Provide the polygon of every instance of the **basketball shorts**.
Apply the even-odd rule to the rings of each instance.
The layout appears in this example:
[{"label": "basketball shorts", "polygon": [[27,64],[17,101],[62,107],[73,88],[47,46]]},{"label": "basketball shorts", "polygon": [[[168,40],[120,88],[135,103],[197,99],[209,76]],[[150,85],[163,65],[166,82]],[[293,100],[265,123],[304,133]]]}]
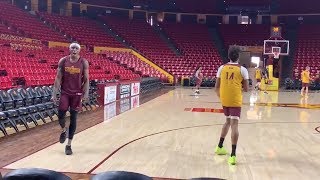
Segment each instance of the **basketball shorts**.
[{"label": "basketball shorts", "polygon": [[223,110],[226,117],[228,118],[235,119],[239,120],[241,115],[241,107],[227,107],[223,106]]},{"label": "basketball shorts", "polygon": [[261,82],[261,79],[256,79],[256,80],[258,83]]},{"label": "basketball shorts", "polygon": [[302,83],[302,87],[309,87],[309,83]]},{"label": "basketball shorts", "polygon": [[82,95],[75,95],[61,94],[60,99],[59,106],[59,110],[66,111],[68,111],[70,107],[70,110],[80,111],[82,107]]}]

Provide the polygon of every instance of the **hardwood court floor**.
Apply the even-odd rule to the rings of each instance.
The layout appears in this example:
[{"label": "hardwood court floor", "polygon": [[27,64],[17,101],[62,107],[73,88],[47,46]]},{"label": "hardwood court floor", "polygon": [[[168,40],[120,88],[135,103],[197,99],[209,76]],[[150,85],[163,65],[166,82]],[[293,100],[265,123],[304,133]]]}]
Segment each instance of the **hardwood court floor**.
[{"label": "hardwood court floor", "polygon": [[[25,144],[20,145],[18,149],[25,149],[30,154],[26,157],[20,156],[10,161],[5,156],[1,156],[1,167],[5,169],[13,169],[29,167],[36,167],[71,173],[74,179],[87,178],[92,174],[113,170],[121,170],[137,172],[154,177],[158,177],[184,179],[198,177],[210,177],[230,179],[317,179],[320,175],[318,170],[320,154],[320,134],[314,129],[320,125],[319,118],[320,99],[317,93],[310,94],[309,99],[301,99],[298,92],[271,92],[267,94],[250,92],[244,95],[244,102],[239,129],[240,133],[239,142],[237,149],[238,166],[228,166],[227,161],[228,156],[218,156],[213,153],[218,141],[221,127],[225,118],[221,112],[210,109],[221,109],[221,104],[212,89],[201,90],[201,95],[195,97],[192,90],[179,88],[142,104],[138,107],[110,119],[105,119],[107,109],[98,109],[94,112],[84,113],[79,120],[79,131],[76,135],[73,144],[74,155],[70,156],[64,156],[64,146],[57,142],[59,128],[57,122],[25,132],[25,134],[32,133],[32,138],[24,139]],[[18,142],[1,140],[0,147],[12,147]],[[230,151],[230,133],[225,140],[225,145]],[[43,141],[47,141],[42,151],[36,144]],[[40,131],[46,128],[46,136],[40,135]],[[86,123],[91,124],[86,126],[81,125]],[[31,149],[32,145],[37,150]]]}]

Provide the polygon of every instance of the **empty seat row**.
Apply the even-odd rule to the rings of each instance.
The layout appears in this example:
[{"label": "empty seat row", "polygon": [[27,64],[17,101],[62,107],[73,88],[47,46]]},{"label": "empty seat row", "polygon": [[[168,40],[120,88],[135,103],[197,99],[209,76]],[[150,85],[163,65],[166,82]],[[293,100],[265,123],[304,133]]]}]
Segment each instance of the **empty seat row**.
[{"label": "empty seat row", "polygon": [[[52,102],[51,100],[53,88],[52,86],[38,86],[40,87],[30,88],[25,89],[23,88],[19,88],[11,89],[7,91],[3,90],[0,90],[0,129],[4,135],[8,135],[7,128],[13,128],[16,132],[20,132],[19,131],[18,125],[23,125],[27,129],[29,129],[29,123],[33,123],[34,126],[38,126],[38,120],[44,121],[42,122],[47,124],[47,116],[51,121],[55,120],[52,117],[58,114],[57,109],[57,105]],[[89,94],[89,101],[82,104],[86,110],[93,109],[93,105],[94,106],[98,105],[97,97],[96,88],[92,87],[91,86]]]}]

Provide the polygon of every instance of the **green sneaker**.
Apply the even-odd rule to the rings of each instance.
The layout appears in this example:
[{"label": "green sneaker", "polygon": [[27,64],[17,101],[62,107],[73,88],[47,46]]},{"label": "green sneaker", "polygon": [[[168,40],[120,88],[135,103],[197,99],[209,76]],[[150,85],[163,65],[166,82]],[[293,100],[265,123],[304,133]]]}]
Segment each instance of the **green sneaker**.
[{"label": "green sneaker", "polygon": [[230,158],[229,156],[228,163],[231,165],[235,165],[236,163],[236,156],[231,156]]},{"label": "green sneaker", "polygon": [[227,154],[227,150],[223,147],[220,148],[218,145],[215,149],[215,153],[219,155],[226,155]]}]

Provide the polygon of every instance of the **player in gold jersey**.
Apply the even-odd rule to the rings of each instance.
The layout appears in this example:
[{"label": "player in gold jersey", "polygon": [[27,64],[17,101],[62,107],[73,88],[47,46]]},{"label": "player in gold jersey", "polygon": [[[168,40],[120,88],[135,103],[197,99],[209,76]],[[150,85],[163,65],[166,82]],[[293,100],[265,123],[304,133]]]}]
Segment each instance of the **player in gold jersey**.
[{"label": "player in gold jersey", "polygon": [[[310,68],[308,65],[304,71],[302,71],[301,76],[302,83],[301,96],[305,96],[304,95],[308,96],[308,90],[310,82]],[[305,88],[305,93],[304,91]]]},{"label": "player in gold jersey", "polygon": [[240,53],[240,48],[236,46],[232,46],[229,50],[228,55],[230,62],[218,68],[217,77],[215,88],[216,88],[216,92],[221,101],[226,119],[226,121],[222,128],[220,139],[219,143],[214,152],[219,155],[223,155],[228,154],[226,150],[223,146],[223,142],[227,134],[230,127],[231,127],[232,154],[229,158],[228,163],[232,165],[236,165],[236,147],[238,139],[239,134],[238,129],[238,122],[240,118],[242,101],[242,89],[247,92],[249,87],[249,77],[247,69],[239,65],[238,61]]}]

